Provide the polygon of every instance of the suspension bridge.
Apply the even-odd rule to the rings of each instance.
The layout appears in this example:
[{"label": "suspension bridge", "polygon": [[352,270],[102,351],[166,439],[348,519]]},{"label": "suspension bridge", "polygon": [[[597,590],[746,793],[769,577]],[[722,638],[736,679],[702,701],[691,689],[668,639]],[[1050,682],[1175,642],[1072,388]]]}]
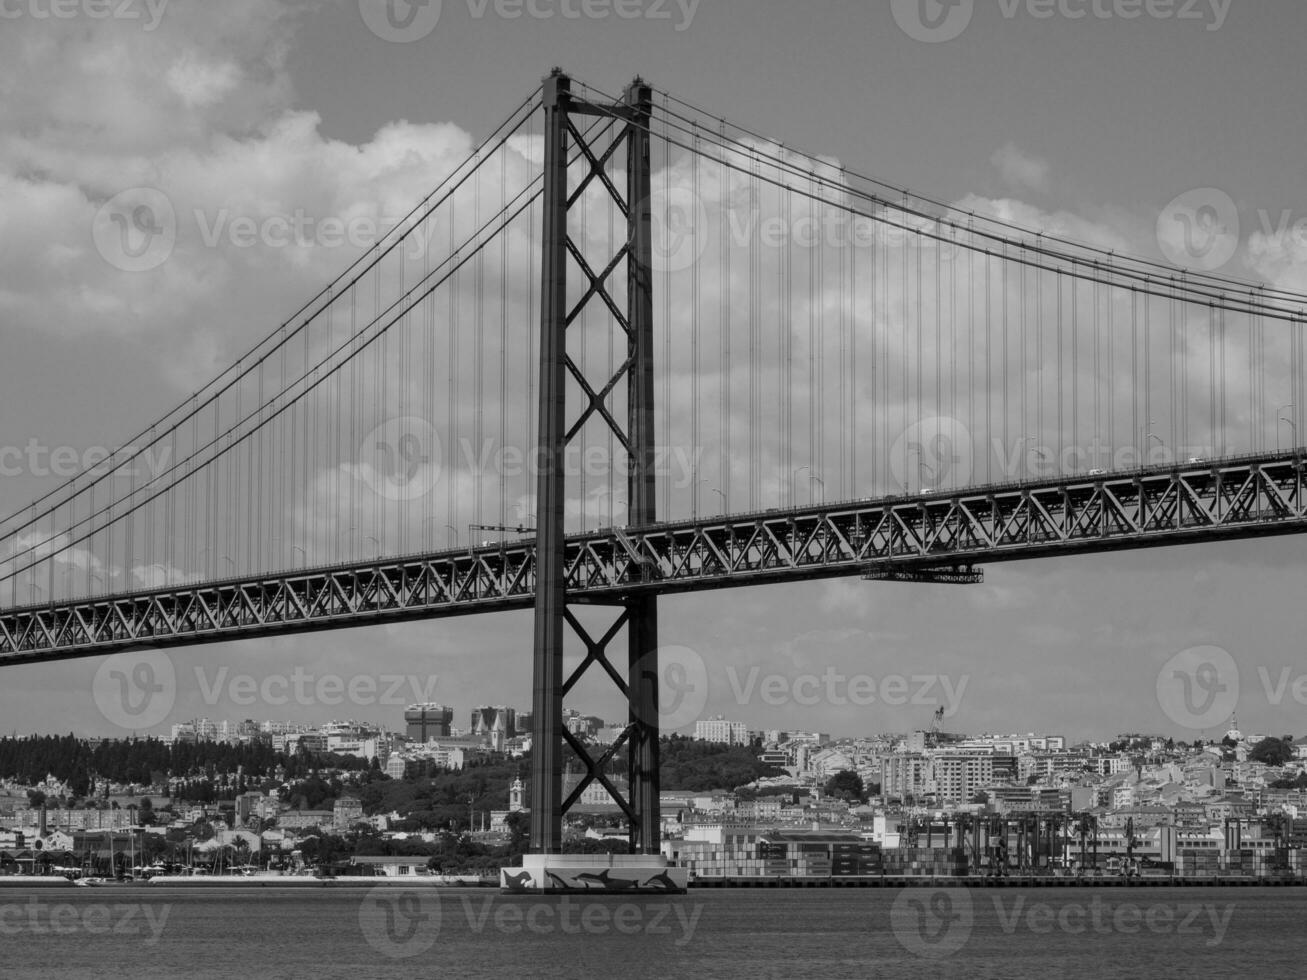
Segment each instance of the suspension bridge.
[{"label": "suspension bridge", "polygon": [[[104,459],[0,521],[0,664],[31,663],[434,617],[534,608],[532,850],[548,856],[561,850],[561,817],[593,781],[603,784],[629,818],[634,854],[658,853],[659,595],[838,576],[902,582],[975,583],[988,563],[1307,531],[1302,442],[1305,296],[1123,253],[1112,241],[1078,241],[1060,227],[1022,228],[991,206],[941,203],[759,135],[639,81],[614,96],[554,72],[382,240],[211,381]],[[562,726],[562,701],[590,668],[608,676],[631,706],[625,734],[598,759]],[[563,765],[578,763],[586,778],[563,798]],[[626,753],[628,792],[606,775],[619,752]]]}]

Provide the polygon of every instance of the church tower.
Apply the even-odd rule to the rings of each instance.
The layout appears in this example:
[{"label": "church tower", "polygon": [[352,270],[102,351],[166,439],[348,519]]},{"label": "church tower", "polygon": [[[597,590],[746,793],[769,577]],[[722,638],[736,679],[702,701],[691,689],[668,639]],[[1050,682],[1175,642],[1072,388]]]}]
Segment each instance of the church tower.
[{"label": "church tower", "polygon": [[514,780],[510,788],[510,803],[509,808],[510,812],[521,812],[525,810],[524,799],[524,786],[519,774]]}]

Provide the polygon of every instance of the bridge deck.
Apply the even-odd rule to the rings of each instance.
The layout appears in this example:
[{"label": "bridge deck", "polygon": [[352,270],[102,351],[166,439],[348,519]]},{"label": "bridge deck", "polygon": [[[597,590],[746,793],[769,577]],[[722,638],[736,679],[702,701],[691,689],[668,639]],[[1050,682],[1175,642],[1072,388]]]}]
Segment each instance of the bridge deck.
[{"label": "bridge deck", "polygon": [[[878,569],[966,565],[1307,531],[1303,449],[1289,452],[1026,483],[981,486],[959,491],[849,501],[639,528],[610,528],[568,537],[566,544],[567,589],[573,601],[610,601],[642,591],[670,593],[859,574]],[[145,646],[161,648],[405,620],[529,608],[535,593],[533,539],[500,545],[293,571],[29,606],[0,612],[0,665],[91,656]]]}]

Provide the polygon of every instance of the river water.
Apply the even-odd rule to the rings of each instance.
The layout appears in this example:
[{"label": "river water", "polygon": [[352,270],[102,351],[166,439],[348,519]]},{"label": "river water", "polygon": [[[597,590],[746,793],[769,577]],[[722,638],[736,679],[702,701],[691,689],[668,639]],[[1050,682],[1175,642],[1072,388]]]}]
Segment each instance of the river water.
[{"label": "river water", "polygon": [[758,978],[762,977],[1025,978],[1307,978],[1307,888],[1239,888],[700,890],[681,896],[579,896],[544,898],[502,896],[492,889],[373,888],[196,890],[130,886],[93,889],[0,890],[0,977],[45,980],[92,977],[138,980],[191,978],[410,978],[444,974],[459,978],[594,977]]}]

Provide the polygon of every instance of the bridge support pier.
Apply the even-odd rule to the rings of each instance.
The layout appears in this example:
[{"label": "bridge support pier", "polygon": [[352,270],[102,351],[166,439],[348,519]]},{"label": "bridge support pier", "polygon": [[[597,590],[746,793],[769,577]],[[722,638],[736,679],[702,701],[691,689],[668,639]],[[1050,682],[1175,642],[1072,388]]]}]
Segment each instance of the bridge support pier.
[{"label": "bridge support pier", "polygon": [[[545,139],[539,454],[541,463],[536,500],[537,552],[533,662],[533,726],[530,798],[531,851],[521,868],[504,869],[500,883],[506,891],[628,890],[666,892],[685,888],[684,872],[668,869],[660,854],[658,648],[657,598],[650,594],[614,600],[615,619],[602,635],[593,636],[569,607],[564,558],[566,495],[565,450],[587,419],[602,419],[628,454],[627,506],[629,526],[649,526],[656,522],[655,435],[650,124],[652,89],[637,79],[618,105],[595,105],[573,94],[569,77],[556,70],[544,83]],[[597,760],[563,724],[563,699],[588,668],[599,665],[628,700],[628,722],[622,735]],[[628,240],[602,265],[594,267],[568,233],[568,212],[582,192],[568,189],[570,157],[590,165],[582,182],[604,186],[627,220]],[[617,858],[563,856],[562,820],[593,782],[601,785],[626,814],[631,854]],[[605,307],[626,346],[627,358],[615,375],[589,383],[582,365],[568,356],[567,327],[589,303]],[[593,146],[572,119],[585,115],[621,121],[612,143]],[[591,402],[569,429],[565,393],[570,376]],[[563,679],[564,643],[570,635],[583,642],[587,657],[570,677]],[[606,279],[625,263],[627,275],[625,315],[619,313]],[[591,282],[584,296],[574,306],[567,287],[569,258]],[[569,748],[586,769],[579,784],[563,786],[563,760]],[[620,677],[607,652],[625,628],[627,678]],[[627,177],[623,197],[605,168],[624,148]],[[627,788],[619,788],[606,770],[623,749],[627,755]],[[608,397],[624,383],[627,407],[624,426],[607,407]]]}]

